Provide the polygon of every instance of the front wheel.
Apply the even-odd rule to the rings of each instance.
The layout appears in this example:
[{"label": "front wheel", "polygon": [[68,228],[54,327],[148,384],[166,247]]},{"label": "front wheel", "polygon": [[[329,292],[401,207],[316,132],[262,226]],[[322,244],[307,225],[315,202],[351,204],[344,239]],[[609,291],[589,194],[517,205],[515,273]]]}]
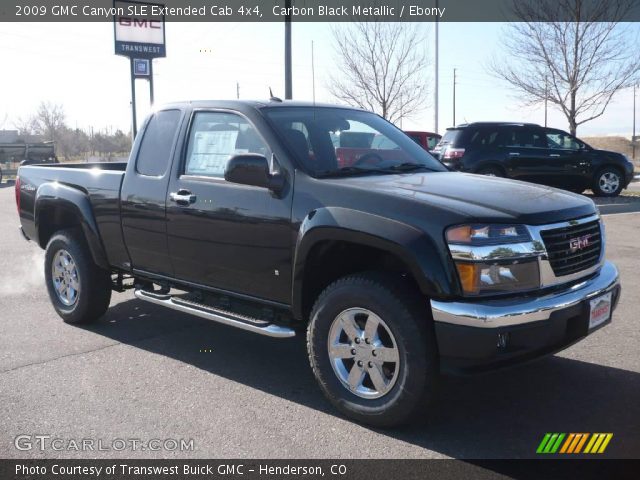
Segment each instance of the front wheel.
[{"label": "front wheel", "polygon": [[623,181],[620,172],[615,168],[609,167],[605,167],[598,172],[595,176],[592,188],[594,193],[596,196],[611,197],[618,196],[623,188]]},{"label": "front wheel", "polygon": [[390,278],[376,274],[359,274],[345,277],[328,286],[322,293],[313,308],[308,333],[308,352],[314,374],[325,395],[333,405],[345,415],[359,422],[378,427],[390,427],[406,423],[426,411],[426,406],[436,390],[438,377],[436,344],[432,326],[425,309],[419,305],[420,295],[408,293],[413,291],[409,285],[404,289]]},{"label": "front wheel", "polygon": [[57,313],[65,322],[73,324],[88,323],[96,320],[103,315],[108,308],[111,296],[111,283],[110,272],[102,269],[95,264],[84,238],[78,230],[66,230],[56,233],[50,240],[46,248],[45,259],[45,278],[50,299]]}]

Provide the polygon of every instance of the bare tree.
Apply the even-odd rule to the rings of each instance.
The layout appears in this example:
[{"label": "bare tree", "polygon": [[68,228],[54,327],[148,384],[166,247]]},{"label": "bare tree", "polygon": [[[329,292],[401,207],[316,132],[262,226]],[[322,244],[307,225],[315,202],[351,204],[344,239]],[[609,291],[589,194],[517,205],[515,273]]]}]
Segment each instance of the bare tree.
[{"label": "bare tree", "polygon": [[32,115],[28,117],[19,117],[13,121],[14,128],[18,130],[18,135],[21,137],[28,137],[35,134],[37,129],[36,120]]},{"label": "bare tree", "polygon": [[427,106],[427,94],[426,69],[428,62],[426,41],[421,25],[405,23],[370,22],[355,22],[333,29],[336,53],[336,72],[330,79],[329,90],[336,98],[349,104],[375,112],[392,122],[408,117]]},{"label": "bare tree", "polygon": [[39,106],[35,117],[36,133],[44,136],[46,140],[56,141],[58,137],[66,126],[65,125],[65,114],[62,105],[57,104],[53,104],[49,102],[41,102]]},{"label": "bare tree", "polygon": [[634,0],[522,0],[514,2],[513,12],[519,21],[506,27],[504,42],[508,58],[507,62],[494,59],[488,69],[523,96],[524,103],[530,105],[536,104],[546,99],[565,114],[572,135],[576,133],[577,127],[602,115],[617,92],[633,84],[640,70],[640,62],[638,38],[628,25],[621,23],[634,7]]}]

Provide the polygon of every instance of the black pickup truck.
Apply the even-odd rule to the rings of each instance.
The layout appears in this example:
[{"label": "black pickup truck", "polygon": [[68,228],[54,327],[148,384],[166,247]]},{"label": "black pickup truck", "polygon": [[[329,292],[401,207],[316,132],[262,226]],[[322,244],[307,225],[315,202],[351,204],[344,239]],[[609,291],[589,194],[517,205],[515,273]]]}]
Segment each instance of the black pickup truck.
[{"label": "black pickup truck", "polygon": [[55,310],[68,324],[97,320],[108,308],[112,290],[135,289],[136,298],[259,334],[285,339],[306,330],[310,363],[321,388],[338,410],[360,422],[386,427],[406,422],[422,412],[435,391],[440,372],[474,372],[515,364],[563,349],[610,322],[621,292],[616,267],[605,260],[604,228],[593,201],[573,193],[517,181],[449,171],[396,127],[375,114],[349,108],[272,100],[267,102],[205,101],[170,104],[155,111],[145,122],[127,163],[21,166],[15,185],[22,234],[45,249],[46,285]]}]

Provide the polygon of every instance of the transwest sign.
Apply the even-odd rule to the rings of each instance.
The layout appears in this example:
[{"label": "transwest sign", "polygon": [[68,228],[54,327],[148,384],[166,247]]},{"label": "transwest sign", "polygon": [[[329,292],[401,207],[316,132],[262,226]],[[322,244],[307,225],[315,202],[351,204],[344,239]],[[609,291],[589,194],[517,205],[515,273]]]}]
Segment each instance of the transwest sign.
[{"label": "transwest sign", "polygon": [[114,15],[114,26],[115,54],[123,56],[141,58],[157,58],[166,56],[164,15],[152,14],[161,9],[150,8],[153,6],[160,7],[164,5],[129,1],[115,0],[114,4],[116,15]]}]

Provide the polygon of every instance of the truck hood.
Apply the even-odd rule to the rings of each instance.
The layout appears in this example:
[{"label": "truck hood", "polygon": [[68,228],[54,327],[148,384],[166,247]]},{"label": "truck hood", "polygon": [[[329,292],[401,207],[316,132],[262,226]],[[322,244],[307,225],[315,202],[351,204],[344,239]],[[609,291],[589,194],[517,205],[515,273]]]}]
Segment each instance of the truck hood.
[{"label": "truck hood", "polygon": [[558,222],[595,214],[597,210],[594,203],[586,197],[566,191],[530,183],[494,177],[454,172],[431,172],[431,173],[353,177],[344,179],[353,186],[365,189],[373,195],[377,192],[386,196],[401,197],[449,211],[460,216],[486,221],[515,221],[534,225]]}]

